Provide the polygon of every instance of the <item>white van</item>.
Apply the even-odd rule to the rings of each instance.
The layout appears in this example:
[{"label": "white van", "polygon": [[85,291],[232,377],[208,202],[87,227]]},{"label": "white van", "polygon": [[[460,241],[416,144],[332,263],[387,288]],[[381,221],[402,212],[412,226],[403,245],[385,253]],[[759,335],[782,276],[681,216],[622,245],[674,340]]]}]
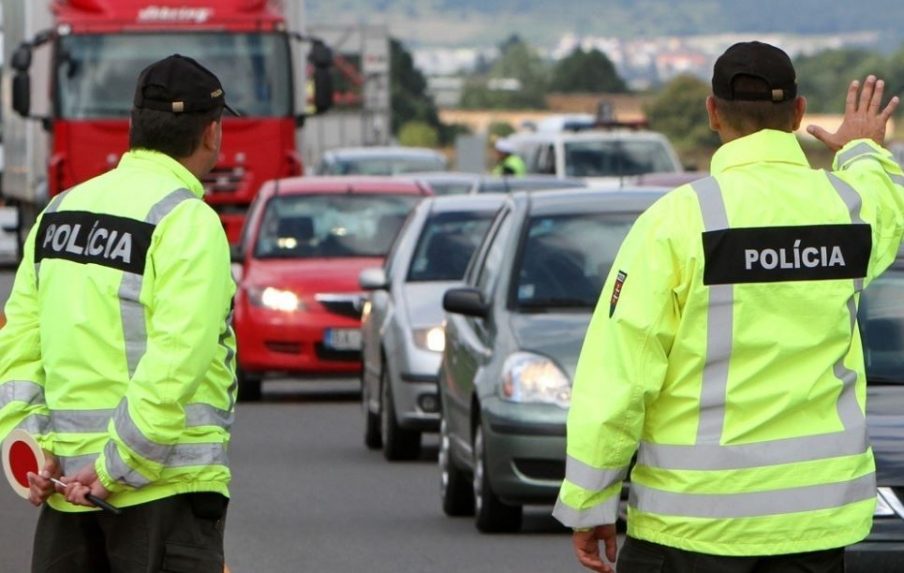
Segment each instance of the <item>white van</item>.
[{"label": "white van", "polygon": [[679,158],[667,138],[660,133],[643,130],[624,130],[619,129],[555,133],[543,132],[515,134],[508,138],[516,147],[518,154],[524,159],[528,173],[554,175],[560,178],[583,178],[592,184],[618,187],[626,183],[633,183],[639,175],[650,173],[675,173],[684,171]]}]

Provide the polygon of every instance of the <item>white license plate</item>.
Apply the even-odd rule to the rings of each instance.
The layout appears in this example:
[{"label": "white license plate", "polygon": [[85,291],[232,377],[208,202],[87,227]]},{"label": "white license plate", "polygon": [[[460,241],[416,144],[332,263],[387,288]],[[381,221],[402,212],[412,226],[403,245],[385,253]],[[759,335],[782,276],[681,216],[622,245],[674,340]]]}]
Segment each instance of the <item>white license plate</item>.
[{"label": "white license plate", "polygon": [[325,347],[335,350],[354,351],[360,351],[362,347],[362,337],[360,329],[345,329],[338,328],[334,329],[326,329],[324,335],[324,343]]}]

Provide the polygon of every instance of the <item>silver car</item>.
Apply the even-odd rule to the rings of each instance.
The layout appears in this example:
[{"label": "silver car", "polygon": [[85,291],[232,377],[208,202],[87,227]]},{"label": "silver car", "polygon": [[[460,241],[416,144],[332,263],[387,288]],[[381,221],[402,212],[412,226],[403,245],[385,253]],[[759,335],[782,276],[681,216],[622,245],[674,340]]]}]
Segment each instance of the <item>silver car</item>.
[{"label": "silver car", "polygon": [[370,292],[362,317],[363,357],[362,382],[362,398],[365,417],[365,444],[372,449],[383,447],[384,456],[390,460],[413,459],[420,454],[421,432],[438,430],[439,410],[437,390],[437,374],[444,345],[442,297],[447,289],[459,285],[471,256],[483,237],[493,216],[504,200],[504,196],[490,194],[478,196],[457,195],[425,199],[413,212],[401,230],[383,267],[364,269],[359,280],[361,287]]}]

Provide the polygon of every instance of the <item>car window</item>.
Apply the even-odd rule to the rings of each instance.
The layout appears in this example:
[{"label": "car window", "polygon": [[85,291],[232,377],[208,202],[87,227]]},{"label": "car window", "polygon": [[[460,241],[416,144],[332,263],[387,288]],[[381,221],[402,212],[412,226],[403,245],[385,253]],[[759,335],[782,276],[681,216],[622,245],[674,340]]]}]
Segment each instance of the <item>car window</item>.
[{"label": "car window", "polygon": [[413,282],[462,280],[470,259],[489,227],[493,212],[444,212],[433,214],[423,227],[408,271],[407,280]]},{"label": "car window", "polygon": [[564,146],[566,175],[572,177],[595,177],[639,175],[644,173],[677,171],[664,143],[657,140],[587,140],[567,142]]},{"label": "car window", "polygon": [[415,217],[416,210],[412,210],[405,219],[401,227],[396,234],[395,239],[393,240],[383,266],[387,279],[391,282],[394,272],[394,268],[398,254],[401,240],[405,233],[407,228],[413,224]]},{"label": "car window", "polygon": [[861,295],[858,316],[858,322],[863,343],[868,383],[889,383],[904,384],[904,268],[893,268],[872,282]]},{"label": "car window", "polygon": [[620,246],[638,214],[630,213],[592,213],[533,217],[529,220],[526,231],[521,238],[522,242],[515,268],[515,278],[513,285],[514,307],[524,310],[540,310],[552,308],[578,308],[592,310],[598,300],[600,291]]},{"label": "car window", "polygon": [[430,171],[443,171],[447,168],[445,159],[439,156],[414,156],[410,157],[400,156],[378,156],[368,157],[338,158],[330,165],[326,173],[332,175],[379,175],[383,176]]},{"label": "car window", "polygon": [[470,181],[454,180],[427,180],[426,182],[435,195],[445,195],[466,194],[470,192],[474,185],[474,183]]},{"label": "car window", "polygon": [[255,249],[255,258],[372,257],[385,256],[404,220],[421,198],[415,195],[371,194],[326,194],[322,195],[286,195],[274,197],[269,201],[263,216]]},{"label": "car window", "polygon": [[490,299],[502,266],[506,244],[514,219],[508,212],[500,214],[501,219],[497,227],[490,243],[480,264],[477,276],[476,285],[486,300]]}]

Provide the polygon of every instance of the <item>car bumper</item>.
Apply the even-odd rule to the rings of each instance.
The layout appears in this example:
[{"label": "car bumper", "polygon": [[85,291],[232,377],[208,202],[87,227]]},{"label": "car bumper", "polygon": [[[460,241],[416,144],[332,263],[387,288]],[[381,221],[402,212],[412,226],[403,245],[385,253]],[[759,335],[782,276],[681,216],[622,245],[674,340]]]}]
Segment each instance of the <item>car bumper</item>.
[{"label": "car bumper", "polygon": [[488,469],[492,491],[505,502],[513,504],[551,504],[555,502],[565,471],[565,425],[566,411],[556,406],[543,404],[518,404],[492,398],[483,402],[482,411]]},{"label": "car bumper", "polygon": [[237,315],[235,325],[238,347],[239,366],[247,372],[259,373],[278,372],[293,374],[326,374],[359,373],[361,368],[361,349],[333,349],[325,343],[324,336],[328,329],[350,329],[360,331],[360,320],[335,315],[302,312],[290,314],[256,309]]},{"label": "car bumper", "polygon": [[397,418],[400,426],[407,429],[431,432],[438,431],[440,418],[438,388],[438,377],[437,373],[429,374],[420,374],[408,372],[402,372],[399,376],[401,382],[397,385],[395,397]]},{"label": "car bumper", "polygon": [[889,573],[901,571],[904,560],[904,519],[896,518],[876,518],[871,532],[868,538],[860,543],[845,548],[845,573]]}]

